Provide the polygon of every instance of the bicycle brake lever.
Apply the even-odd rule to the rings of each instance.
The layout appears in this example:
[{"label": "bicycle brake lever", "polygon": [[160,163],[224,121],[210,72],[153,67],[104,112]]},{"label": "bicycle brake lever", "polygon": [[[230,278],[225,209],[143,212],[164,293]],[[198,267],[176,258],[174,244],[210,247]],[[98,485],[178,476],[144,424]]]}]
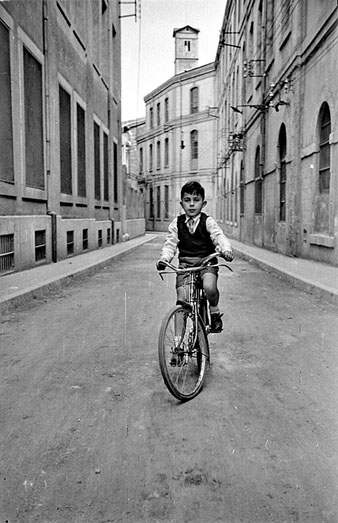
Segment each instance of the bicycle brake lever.
[{"label": "bicycle brake lever", "polygon": [[159,275],[162,280],[163,282],[164,280],[164,279],[162,275],[163,274],[159,272]]}]

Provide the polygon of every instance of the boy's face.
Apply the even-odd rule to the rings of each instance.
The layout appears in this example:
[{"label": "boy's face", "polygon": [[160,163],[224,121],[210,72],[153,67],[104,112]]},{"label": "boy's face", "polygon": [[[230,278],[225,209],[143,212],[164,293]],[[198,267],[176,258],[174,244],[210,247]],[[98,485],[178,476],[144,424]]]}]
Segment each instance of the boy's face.
[{"label": "boy's face", "polygon": [[192,194],[184,193],[183,197],[181,202],[180,202],[183,209],[187,216],[191,217],[195,217],[200,213],[202,209],[207,203],[205,200],[203,200],[201,196],[195,193]]}]

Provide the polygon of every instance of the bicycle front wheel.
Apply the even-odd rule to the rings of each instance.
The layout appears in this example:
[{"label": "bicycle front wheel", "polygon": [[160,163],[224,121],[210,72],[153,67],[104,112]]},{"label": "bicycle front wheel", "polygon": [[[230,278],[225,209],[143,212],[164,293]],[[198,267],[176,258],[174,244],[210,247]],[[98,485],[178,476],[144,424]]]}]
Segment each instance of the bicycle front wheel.
[{"label": "bicycle front wheel", "polygon": [[164,382],[171,394],[177,399],[181,401],[186,401],[195,397],[202,389],[204,382],[207,365],[209,357],[209,351],[208,342],[204,327],[200,319],[197,320],[197,336],[195,336],[196,323],[192,313],[188,308],[178,305],[170,311],[164,319],[160,330],[158,347],[160,368]]}]

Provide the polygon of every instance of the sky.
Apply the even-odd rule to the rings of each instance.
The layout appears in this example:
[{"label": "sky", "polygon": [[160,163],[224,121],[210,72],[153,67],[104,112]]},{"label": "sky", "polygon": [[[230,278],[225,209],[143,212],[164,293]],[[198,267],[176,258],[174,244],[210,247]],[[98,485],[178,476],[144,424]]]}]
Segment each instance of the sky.
[{"label": "sky", "polygon": [[[199,37],[199,66],[215,61],[218,42],[227,0],[141,0],[141,18],[135,22],[134,17],[128,18],[121,18],[122,52],[122,121],[134,119],[145,115],[144,96],[163,83],[174,75],[174,44],[173,29],[188,25],[200,30]],[[122,0],[121,15],[133,13],[133,4],[124,4]]]}]

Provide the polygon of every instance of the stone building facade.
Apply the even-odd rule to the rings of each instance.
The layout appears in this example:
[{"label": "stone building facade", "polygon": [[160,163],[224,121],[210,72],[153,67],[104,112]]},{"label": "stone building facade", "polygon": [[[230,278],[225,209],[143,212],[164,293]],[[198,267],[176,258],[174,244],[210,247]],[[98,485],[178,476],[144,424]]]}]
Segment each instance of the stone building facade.
[{"label": "stone building facade", "polygon": [[72,0],[43,0],[39,2],[12,1],[0,3],[0,37],[1,41],[0,74],[1,119],[0,142],[0,274],[25,269],[105,246],[119,240],[121,224],[122,185],[121,180],[121,64],[120,9],[118,0],[95,0],[79,2]]},{"label": "stone building facade", "polygon": [[217,120],[215,113],[215,63],[198,66],[198,30],[188,26],[173,30],[175,41],[175,68],[176,74],[145,97],[146,113],[145,126],[140,128],[137,139],[139,154],[139,173],[144,179],[146,191],[146,226],[148,230],[166,231],[171,220],[180,213],[180,189],[186,181],[197,179],[205,187],[208,204],[205,211],[211,214],[215,211],[216,144]]},{"label": "stone building facade", "polygon": [[338,10],[336,1],[316,2],[295,2],[287,0],[277,3],[272,0],[229,0],[226,7],[215,63],[218,107],[217,216],[229,236],[291,256],[302,257],[338,265],[338,103],[337,71],[338,67]]}]

